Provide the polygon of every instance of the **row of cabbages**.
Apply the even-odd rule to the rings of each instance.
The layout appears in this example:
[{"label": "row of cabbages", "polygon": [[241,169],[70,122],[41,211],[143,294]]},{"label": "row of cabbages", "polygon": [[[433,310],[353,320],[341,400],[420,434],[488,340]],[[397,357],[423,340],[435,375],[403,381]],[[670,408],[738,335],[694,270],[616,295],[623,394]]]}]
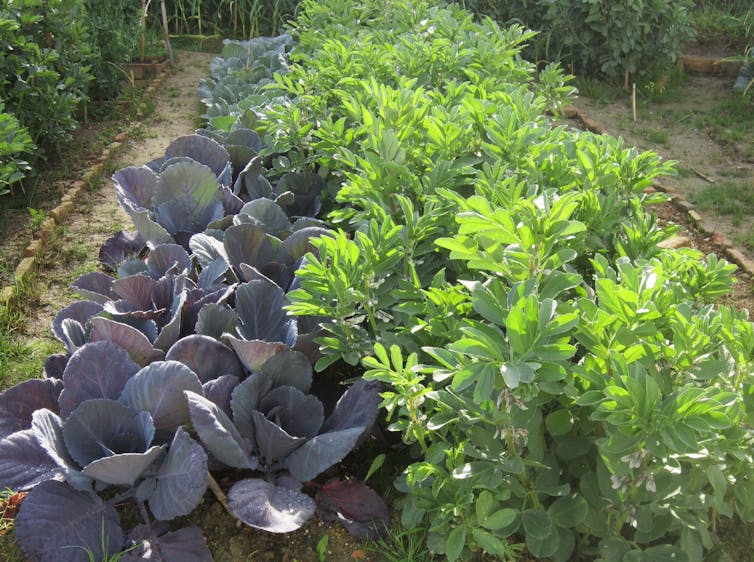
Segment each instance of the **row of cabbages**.
[{"label": "row of cabbages", "polygon": [[[85,560],[89,548],[98,560],[137,542],[141,545],[128,553],[126,560],[211,560],[211,554],[197,526],[169,532],[164,522],[192,512],[206,491],[210,470],[242,469],[258,477],[239,479],[226,498],[233,514],[250,526],[274,532],[295,531],[319,509],[322,518],[339,517],[355,534],[371,535],[388,517],[381,499],[363,519],[338,507],[338,497],[347,493],[375,502],[376,494],[355,481],[329,483],[315,501],[301,487],[344,458],[369,431],[376,418],[380,400],[377,383],[357,380],[330,409],[312,389],[319,318],[288,316],[286,292],[297,285],[295,272],[311,247],[310,238],[329,234],[317,218],[323,181],[315,174],[287,174],[273,185],[264,176],[257,133],[238,127],[218,142],[204,133],[180,137],[167,148],[165,156],[144,166],[123,168],[114,175],[117,199],[132,218],[139,233],[119,233],[104,244],[99,258],[110,273],[95,272],[82,275],[73,286],[83,299],[58,312],[52,330],[67,352],[47,358],[43,378],[25,381],[0,394],[0,487],[30,491],[16,520],[17,542],[31,560]],[[125,536],[115,506],[128,499],[137,503],[145,521]]]}]

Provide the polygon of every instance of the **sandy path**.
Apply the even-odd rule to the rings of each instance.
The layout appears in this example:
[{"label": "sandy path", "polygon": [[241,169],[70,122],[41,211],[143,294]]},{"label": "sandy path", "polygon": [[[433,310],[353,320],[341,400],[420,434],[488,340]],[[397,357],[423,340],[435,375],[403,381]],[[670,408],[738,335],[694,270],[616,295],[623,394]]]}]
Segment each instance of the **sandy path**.
[{"label": "sandy path", "polygon": [[[38,299],[32,304],[23,337],[41,353],[48,352],[58,344],[50,332],[51,321],[58,310],[79,299],[70,289],[70,285],[79,275],[97,269],[99,247],[118,230],[134,230],[130,218],[118,206],[112,183],[108,178],[99,189],[87,191],[60,231],[60,235],[47,249],[44,265],[37,275],[40,289]],[[194,131],[202,108],[196,91],[200,81],[208,72],[212,54],[180,51],[175,67],[169,70],[153,97],[154,109],[127,142],[130,147],[115,159],[116,169],[131,165],[140,165],[163,155],[166,147],[176,138]]]}]

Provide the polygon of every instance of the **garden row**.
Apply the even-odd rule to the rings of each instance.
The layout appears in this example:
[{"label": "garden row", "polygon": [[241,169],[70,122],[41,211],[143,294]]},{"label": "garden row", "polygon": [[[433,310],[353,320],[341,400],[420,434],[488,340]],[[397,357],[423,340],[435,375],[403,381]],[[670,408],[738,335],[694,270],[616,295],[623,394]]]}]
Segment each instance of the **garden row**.
[{"label": "garden row", "polygon": [[402,524],[429,529],[428,547],[453,559],[475,549],[506,557],[519,539],[534,556],[565,560],[574,554],[594,559],[701,559],[714,542],[710,529],[720,515],[752,519],[750,367],[754,338],[745,313],[709,304],[729,292],[734,267],[691,250],[664,250],[657,246],[673,229],[661,228],[646,206],[663,198],[647,191],[654,178],[671,170],[654,155],[624,148],[619,140],[553,127],[545,116],[569,90],[557,70],[548,66],[537,74],[518,55],[529,35],[516,26],[501,31],[490,19],[474,24],[467,12],[421,2],[381,4],[305,1],[293,28],[297,43],[290,72],[276,79],[290,101],[270,109],[256,126],[267,142],[278,172],[312,169],[327,179],[326,219],[346,231],[315,241],[319,254],[300,269],[301,288],[288,294],[293,312],[331,317],[320,342],[320,368],[340,359],[369,368],[366,377],[390,383],[393,391],[383,396],[393,425],[418,456],[397,484],[406,495]]},{"label": "garden row", "polygon": [[[87,559],[76,545],[91,549],[97,558],[127,546],[114,504],[134,499],[146,521],[128,536],[153,547],[132,549],[126,559],[170,560],[178,552],[210,557],[198,528],[166,531],[161,522],[193,511],[211,480],[207,469],[253,471],[261,477],[239,479],[228,494],[230,512],[253,527],[281,533],[293,530],[316,512],[365,537],[380,530],[387,514],[372,492],[356,480],[328,482],[312,500],[302,486],[327,470],[357,445],[376,420],[379,388],[391,431],[399,432],[412,458],[399,480],[402,526],[426,529],[427,548],[454,560],[482,551],[510,560],[524,548],[537,559],[700,560],[715,541],[712,522],[721,516],[754,519],[751,377],[754,332],[744,313],[710,303],[729,292],[734,267],[711,256],[657,246],[672,234],[646,208],[666,196],[647,190],[655,177],[673,171],[655,155],[625,148],[620,140],[554,126],[547,116],[572,92],[557,66],[536,70],[519,56],[531,34],[516,26],[501,30],[490,18],[478,23],[463,9],[416,0],[304,1],[290,31],[296,44],[286,62],[291,37],[229,43],[202,88],[211,129],[175,140],[162,159],[115,173],[116,194],[139,231],[111,238],[100,256],[111,272],[85,274],[74,286],[85,299],[58,313],[52,328],[67,350],[47,360],[44,379],[24,382],[0,395],[0,485],[31,490],[16,521],[16,538],[31,560]],[[347,373],[348,390],[335,402],[317,383],[325,371]],[[371,507],[363,514],[349,509],[355,494]]]},{"label": "garden row", "polygon": [[134,3],[123,0],[112,2],[99,2],[88,0],[55,0],[43,2],[36,0],[6,1],[0,5],[0,72],[3,77],[0,87],[3,102],[0,107],[0,195],[7,193],[9,186],[23,178],[31,169],[27,160],[39,161],[55,153],[86,113],[87,103],[93,99],[112,99],[119,95],[121,82],[125,76],[123,66],[129,59],[138,39],[139,9]]}]

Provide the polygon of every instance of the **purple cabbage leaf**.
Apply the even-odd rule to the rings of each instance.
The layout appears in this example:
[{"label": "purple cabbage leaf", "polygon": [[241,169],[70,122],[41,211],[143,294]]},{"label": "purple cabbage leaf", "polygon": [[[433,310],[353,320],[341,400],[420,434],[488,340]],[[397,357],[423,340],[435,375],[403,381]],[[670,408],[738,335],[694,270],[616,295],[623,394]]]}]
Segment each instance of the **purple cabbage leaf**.
[{"label": "purple cabbage leaf", "polygon": [[322,402],[311,392],[313,372],[308,358],[300,352],[287,350],[276,353],[231,391],[230,416],[219,405],[196,393],[186,392],[191,419],[202,443],[220,461],[237,468],[254,468],[266,474],[265,479],[247,479],[235,485],[229,495],[230,511],[250,526],[274,532],[286,532],[298,528],[313,515],[315,507],[312,499],[288,485],[275,484],[279,477],[292,476],[287,480],[301,483],[313,479],[346,456],[375,422],[380,401],[378,384],[360,380],[345,392],[330,415],[326,417]]},{"label": "purple cabbage leaf", "polygon": [[167,532],[167,526],[158,524],[137,526],[128,535],[129,540],[138,546],[129,552],[122,558],[122,562],[212,562],[212,556],[200,528],[196,526],[187,527],[171,532]]},{"label": "purple cabbage leaf", "polygon": [[51,480],[37,485],[21,504],[19,513],[15,520],[16,541],[28,558],[33,561],[79,562],[87,559],[86,550],[90,549],[96,560],[106,559],[123,548],[124,538],[118,515],[114,507],[93,494],[75,490],[64,483]]},{"label": "purple cabbage leaf", "polygon": [[357,479],[340,480],[336,479],[331,479],[320,488],[316,494],[317,514],[319,518],[327,522],[339,522],[353,535],[362,539],[375,540],[384,535],[389,525],[390,519],[389,509],[382,498],[373,490]]}]

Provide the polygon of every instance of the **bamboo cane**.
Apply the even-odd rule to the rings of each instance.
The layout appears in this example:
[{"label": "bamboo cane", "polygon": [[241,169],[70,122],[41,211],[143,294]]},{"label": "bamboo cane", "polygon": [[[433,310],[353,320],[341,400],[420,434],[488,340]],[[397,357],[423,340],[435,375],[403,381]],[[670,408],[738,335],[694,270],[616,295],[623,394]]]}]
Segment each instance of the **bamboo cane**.
[{"label": "bamboo cane", "polygon": [[174,59],[171,45],[170,41],[168,23],[166,11],[165,1],[161,0],[161,14],[163,26],[165,37],[165,41],[170,63],[172,66],[174,63]]}]

